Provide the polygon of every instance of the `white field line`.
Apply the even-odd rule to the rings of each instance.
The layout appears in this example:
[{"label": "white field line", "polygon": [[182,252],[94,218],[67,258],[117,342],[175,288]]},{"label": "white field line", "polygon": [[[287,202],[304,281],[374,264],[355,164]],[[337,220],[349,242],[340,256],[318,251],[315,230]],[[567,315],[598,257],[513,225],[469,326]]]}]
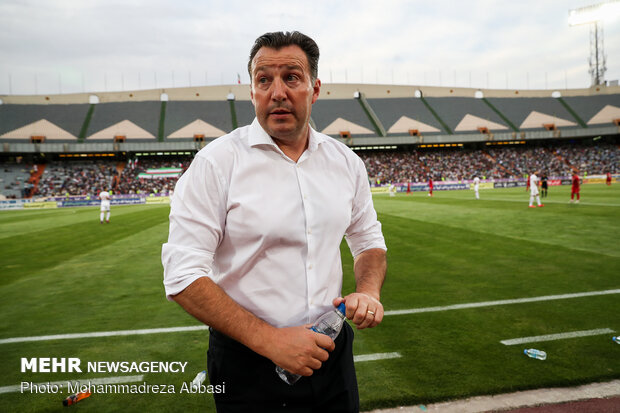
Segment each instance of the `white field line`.
[{"label": "white field line", "polygon": [[[441,199],[466,200],[479,202],[481,200],[488,201],[506,202],[521,203],[527,204],[529,200],[529,192],[524,192],[524,197],[520,199],[514,198],[499,198],[491,196],[491,198],[481,197],[480,200],[476,200],[473,196],[470,198],[465,198],[450,196],[442,196]],[[568,197],[566,200],[549,200],[546,198],[541,198],[541,204],[555,204],[559,205],[566,204],[571,204]],[[580,201],[577,205],[596,206],[600,206],[619,207],[620,204],[601,203],[587,202]],[[440,192],[445,193],[445,190]]]},{"label": "white field line", "polygon": [[614,330],[608,328],[599,329],[578,331],[554,334],[526,337],[504,340],[499,342],[507,346],[528,343],[551,341],[571,338],[575,338],[614,333]]},{"label": "white field line", "polygon": [[354,356],[354,362],[360,362],[380,360],[389,359],[400,358],[403,356],[397,352],[391,352],[389,353],[378,353],[362,355]]},{"label": "white field line", "polygon": [[503,305],[537,302],[586,297],[614,294],[620,294],[620,289],[615,289],[609,290],[587,292],[567,294],[534,297],[492,301],[460,304],[445,306],[431,307],[412,309],[385,311],[385,315],[399,315],[446,311]]},{"label": "white field line", "polygon": [[[385,311],[386,316],[423,313],[465,309],[504,305],[546,301],[615,294],[620,294],[620,289],[608,290],[545,296],[483,302],[458,304],[454,305],[411,309]],[[125,330],[101,332],[67,334],[23,337],[17,337],[4,339],[0,339],[0,344],[6,344],[27,342],[86,338],[131,335],[153,334],[202,330],[207,330],[207,326],[203,325],[201,326],[178,327],[136,330]]]},{"label": "white field line", "polygon": [[209,326],[204,325],[200,326],[177,327],[165,328],[148,329],[134,330],[122,330],[118,331],[96,332],[85,333],[65,334],[40,336],[22,337],[17,337],[0,340],[0,344],[4,344],[24,342],[43,341],[86,338],[131,335],[156,334],[161,333],[180,332],[202,330],[207,330]]},{"label": "white field line", "polygon": [[[33,383],[27,382],[34,387],[43,387],[48,388],[52,386],[57,386],[64,388],[70,382],[74,387],[78,382],[81,385],[87,383],[94,385],[117,384],[139,382],[143,381],[143,375],[136,375],[134,376],[121,376],[91,379],[69,380],[52,382],[38,383]],[[21,384],[19,385],[0,387],[0,394],[4,393],[21,392]],[[23,392],[30,392],[27,387]]]}]

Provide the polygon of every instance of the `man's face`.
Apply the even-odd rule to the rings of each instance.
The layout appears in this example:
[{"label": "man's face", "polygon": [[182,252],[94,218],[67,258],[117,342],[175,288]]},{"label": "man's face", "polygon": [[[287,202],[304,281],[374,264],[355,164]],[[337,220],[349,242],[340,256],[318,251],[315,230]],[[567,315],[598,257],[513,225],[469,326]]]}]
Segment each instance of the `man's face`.
[{"label": "man's face", "polygon": [[252,77],[251,98],[254,105],[257,118],[264,130],[275,139],[289,142],[293,142],[306,137],[312,104],[317,100],[320,90],[320,80],[312,81],[310,69],[307,58],[302,49],[294,45],[290,45],[277,50],[265,47],[261,48],[252,60]]}]

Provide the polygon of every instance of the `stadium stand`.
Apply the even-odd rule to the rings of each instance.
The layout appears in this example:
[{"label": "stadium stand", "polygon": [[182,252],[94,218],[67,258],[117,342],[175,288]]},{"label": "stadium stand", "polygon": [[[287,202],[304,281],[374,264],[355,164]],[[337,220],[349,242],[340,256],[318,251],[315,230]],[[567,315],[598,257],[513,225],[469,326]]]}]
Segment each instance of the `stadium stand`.
[{"label": "stadium stand", "polygon": [[113,178],[117,172],[113,163],[102,161],[94,161],[90,162],[66,162],[52,163],[46,167],[38,184],[37,189],[34,195],[45,196],[84,195],[90,194],[95,195],[100,191],[108,189],[112,186]]},{"label": "stadium stand", "polygon": [[238,124],[239,127],[251,124],[255,116],[254,107],[250,101],[239,100],[234,102]]},{"label": "stadium stand", "polygon": [[594,126],[604,124],[614,124],[614,120],[620,120],[620,99],[614,95],[608,95],[606,96],[596,96],[592,97],[578,96],[562,98],[565,102],[579,114],[588,126]]},{"label": "stadium stand", "polygon": [[578,120],[562,105],[558,99],[550,97],[539,98],[489,98],[488,101],[516,125],[519,130],[528,129],[534,129],[547,130],[544,125],[555,125],[556,128],[575,127],[579,127]]},{"label": "stadium stand", "polygon": [[[141,193],[150,194],[158,194],[172,193],[177,180],[190,165],[192,158],[191,156],[179,156],[169,159],[164,159],[150,158],[142,159],[138,162],[129,163],[120,173],[118,185],[114,187],[115,192],[123,194],[137,194]],[[150,169],[160,169],[163,168],[177,168],[181,170],[178,177],[170,178],[148,179],[141,179],[140,175],[145,173]]]},{"label": "stadium stand", "polygon": [[85,195],[96,197],[99,192],[105,190],[111,190],[115,193],[124,194],[136,194],[167,193],[173,191],[177,178],[142,179],[139,174],[145,174],[149,169],[168,168],[179,168],[185,172],[191,161],[191,157],[182,156],[171,159],[143,159],[137,162],[131,161],[126,164],[113,161],[98,160],[89,162],[69,161],[51,163],[45,170],[34,195],[38,197],[51,197]]},{"label": "stadium stand", "polygon": [[28,166],[20,163],[3,163],[0,169],[0,198],[4,197],[9,199],[22,198],[26,197],[29,188],[28,181],[31,175],[31,169],[32,165]]},{"label": "stadium stand", "polygon": [[455,181],[472,180],[474,176],[494,180],[523,178],[537,170],[551,177],[568,177],[576,169],[591,175],[610,173],[615,174],[620,172],[620,148],[614,144],[594,144],[588,145],[569,143],[549,143],[545,145],[533,147],[514,146],[479,149],[437,149],[427,150],[360,152],[359,154],[366,164],[371,182],[375,183],[398,182],[426,182],[431,175],[436,180]]},{"label": "stadium stand", "polygon": [[[578,168],[589,173],[618,173],[618,146],[620,142],[620,86],[604,86],[555,92],[548,90],[482,90],[466,88],[425,87],[355,84],[324,84],[310,121],[315,128],[350,146],[366,160],[372,178],[383,182],[405,180],[424,182],[429,176],[445,180],[469,179],[475,174],[491,179],[521,179],[533,169],[544,169],[548,175],[565,175]],[[36,195],[78,193],[106,186],[106,181],[115,177],[119,192],[160,192],[170,190],[174,180],[140,180],[125,164],[140,157],[139,165],[159,162],[163,165],[186,165],[193,154],[214,139],[236,127],[250,124],[255,118],[248,85],[217,86],[69,95],[0,96],[0,163],[9,172],[21,157],[23,165],[40,165],[41,180],[28,172],[18,179],[7,171],[2,187],[2,194],[19,197],[28,196],[36,187]]]},{"label": "stadium stand", "polygon": [[473,133],[504,132],[509,130],[509,126],[480,99],[472,97],[445,97],[439,98],[433,97],[429,97],[425,99],[431,107],[438,113],[450,129],[455,133]]},{"label": "stadium stand", "polygon": [[[475,176],[490,180],[520,179],[537,170],[551,177],[567,177],[575,170],[592,175],[610,173],[615,174],[620,173],[620,149],[617,144],[598,144],[548,143],[534,147],[518,146],[506,147],[431,149],[376,151],[360,151],[360,155],[367,167],[371,184],[384,184],[390,182],[426,182],[430,176],[437,181],[470,181]],[[191,162],[192,156],[142,158],[138,161],[130,159],[127,163],[111,160],[50,162],[45,169],[33,195],[37,197],[51,197],[83,195],[94,197],[102,190],[106,189],[118,194],[165,194],[172,191],[178,177],[154,179],[140,178],[149,170],[160,168],[176,168],[183,172]],[[24,165],[6,165],[2,184],[13,192],[3,191],[5,195],[22,197],[33,167],[29,174]]]},{"label": "stadium stand", "polygon": [[368,99],[368,102],[383,123],[389,136],[405,135],[417,133],[421,135],[445,133],[441,125],[419,98],[382,98],[380,99]]},{"label": "stadium stand", "polygon": [[114,141],[116,136],[124,141],[139,140],[157,140],[161,103],[155,101],[147,102],[125,102],[101,103],[96,105],[87,132],[86,141]]},{"label": "stadium stand", "polygon": [[233,129],[229,104],[225,101],[204,101],[200,102],[188,101],[168,101],[166,111],[166,121],[164,131],[164,135],[166,139],[193,139],[200,136],[204,137],[215,138],[229,132]]},{"label": "stadium stand", "polygon": [[89,104],[47,105],[29,105],[1,104],[0,109],[0,142],[30,142],[33,137],[45,141],[66,142],[77,141],[85,118],[89,108]]},{"label": "stadium stand", "polygon": [[349,133],[348,137],[355,136],[376,136],[377,134],[371,121],[358,101],[352,97],[350,99],[328,100],[317,100],[313,106],[312,113],[312,118],[316,126],[317,130],[333,137],[345,137],[344,134]]}]

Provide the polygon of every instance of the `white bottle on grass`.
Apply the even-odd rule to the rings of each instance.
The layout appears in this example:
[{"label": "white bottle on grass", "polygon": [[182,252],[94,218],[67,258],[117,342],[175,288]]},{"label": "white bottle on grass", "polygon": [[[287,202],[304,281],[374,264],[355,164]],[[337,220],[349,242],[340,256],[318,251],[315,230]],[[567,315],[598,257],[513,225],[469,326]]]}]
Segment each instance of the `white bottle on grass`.
[{"label": "white bottle on grass", "polygon": [[205,380],[207,376],[207,372],[205,371],[200,371],[196,376],[191,383],[190,387],[195,391],[200,388],[200,386]]},{"label": "white bottle on grass", "polygon": [[547,356],[546,352],[541,350],[533,349],[525,349],[524,352],[528,357],[533,358],[540,360],[546,360]]}]

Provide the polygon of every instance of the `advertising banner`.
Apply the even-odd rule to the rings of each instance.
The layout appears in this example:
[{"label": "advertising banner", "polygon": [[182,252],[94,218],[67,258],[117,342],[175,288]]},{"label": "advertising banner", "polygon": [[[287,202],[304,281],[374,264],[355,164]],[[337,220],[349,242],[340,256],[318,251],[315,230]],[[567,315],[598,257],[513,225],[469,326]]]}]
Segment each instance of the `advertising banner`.
[{"label": "advertising banner", "polygon": [[0,210],[23,209],[23,201],[20,199],[9,199],[11,200],[6,200],[0,201]]},{"label": "advertising banner", "polygon": [[57,202],[58,206],[63,208],[66,207],[72,207],[93,206],[99,206],[101,201],[97,200],[88,200],[72,199],[68,198]]},{"label": "advertising banner", "polygon": [[604,178],[587,178],[582,180],[584,184],[594,183],[598,183],[598,184],[602,183],[606,183],[606,179]]},{"label": "advertising banner", "polygon": [[[491,182],[482,182],[480,183],[479,184],[479,189],[491,189],[495,188],[495,183]],[[474,188],[474,183],[470,183],[470,185],[469,189],[473,190]]]},{"label": "advertising banner", "polygon": [[166,196],[162,196],[154,197],[156,196],[151,196],[147,198],[146,199],[146,204],[159,204],[170,203],[170,197]]},{"label": "advertising banner", "polygon": [[27,209],[34,208],[41,209],[56,208],[58,207],[57,202],[51,201],[35,201],[33,202],[27,202],[23,203],[23,208]]},{"label": "advertising banner", "polygon": [[[58,207],[73,207],[96,206],[100,206],[100,200],[94,199],[74,199],[68,198],[57,202]],[[124,198],[115,198],[111,199],[110,203],[112,206],[117,205],[123,205],[144,204],[145,202],[144,198],[136,197],[128,198],[122,197]]]},{"label": "advertising banner", "polygon": [[496,188],[509,188],[522,187],[526,187],[526,182],[524,181],[509,181],[507,182],[495,182],[493,187]]},{"label": "advertising banner", "polygon": [[[469,189],[469,184],[465,183],[435,183],[433,187],[433,191],[458,190],[462,190]],[[426,192],[430,189],[427,183],[417,183],[409,185],[412,192]],[[407,184],[400,184],[397,187],[397,192],[407,192]],[[389,190],[385,186],[385,191],[381,192],[386,192]]]}]

